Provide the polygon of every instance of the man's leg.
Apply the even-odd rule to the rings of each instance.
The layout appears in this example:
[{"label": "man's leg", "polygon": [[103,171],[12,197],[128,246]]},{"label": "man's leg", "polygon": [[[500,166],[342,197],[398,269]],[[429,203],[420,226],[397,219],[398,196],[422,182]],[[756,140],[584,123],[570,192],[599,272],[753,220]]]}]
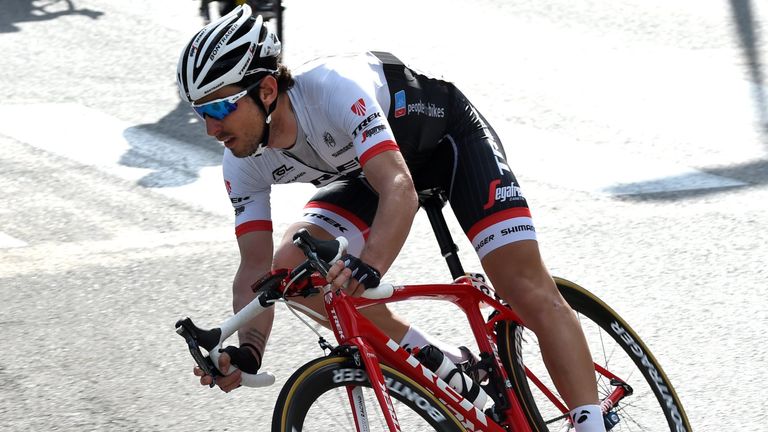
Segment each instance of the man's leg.
[{"label": "man's leg", "polygon": [[[545,365],[557,389],[570,409],[591,405],[593,410],[598,401],[593,362],[583,333],[575,314],[560,294],[540,255],[538,244],[535,240],[523,240],[501,246],[485,255],[482,260],[482,265],[498,294],[511,305],[527,327],[537,335]],[[592,419],[602,427],[603,421],[599,411],[592,413],[600,418]]]}]

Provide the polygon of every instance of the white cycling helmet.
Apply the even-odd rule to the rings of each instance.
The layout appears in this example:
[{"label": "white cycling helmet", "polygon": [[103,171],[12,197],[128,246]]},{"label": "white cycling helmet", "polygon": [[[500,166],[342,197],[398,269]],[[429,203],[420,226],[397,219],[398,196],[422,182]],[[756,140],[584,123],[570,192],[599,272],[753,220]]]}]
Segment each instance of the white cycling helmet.
[{"label": "white cycling helmet", "polygon": [[281,50],[281,44],[275,33],[264,23],[261,16],[252,16],[251,7],[247,5],[238,6],[228,14],[202,28],[183,49],[177,66],[177,82],[181,98],[191,103],[211,93],[224,86],[238,83],[246,76],[257,74],[267,75],[277,72],[277,60]]}]

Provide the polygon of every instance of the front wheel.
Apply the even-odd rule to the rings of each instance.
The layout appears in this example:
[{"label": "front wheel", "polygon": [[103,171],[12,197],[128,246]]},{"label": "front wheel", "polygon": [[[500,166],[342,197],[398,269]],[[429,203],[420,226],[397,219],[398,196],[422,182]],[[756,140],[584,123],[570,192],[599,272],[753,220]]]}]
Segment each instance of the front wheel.
[{"label": "front wheel", "polygon": [[[611,431],[665,431],[684,432],[692,430],[682,405],[672,385],[656,359],[632,328],[614,311],[595,296],[581,287],[567,280],[556,278],[557,287],[576,314],[586,337],[593,360],[597,365],[595,374],[598,387],[598,395],[601,401],[620,385],[627,384],[632,392],[610,409],[612,421],[616,425],[609,425]],[[541,385],[555,393],[555,388],[542,361],[537,339],[533,332],[513,322],[501,322],[497,328],[498,347],[501,358],[514,386],[532,429],[536,431],[553,431],[570,430],[570,421],[558,406],[526,374],[525,368],[542,381]],[[609,378],[607,373],[598,373],[599,367],[605,368],[622,381]]]},{"label": "front wheel", "polygon": [[[328,356],[311,361],[295,372],[283,387],[276,403],[272,423],[272,432],[316,431],[327,432],[357,431],[347,392],[347,386],[362,390],[370,431],[389,431],[364,368],[348,356]],[[401,429],[405,431],[423,431],[432,430],[450,432],[465,431],[454,415],[430,393],[417,383],[401,373],[385,365],[381,366]]]}]

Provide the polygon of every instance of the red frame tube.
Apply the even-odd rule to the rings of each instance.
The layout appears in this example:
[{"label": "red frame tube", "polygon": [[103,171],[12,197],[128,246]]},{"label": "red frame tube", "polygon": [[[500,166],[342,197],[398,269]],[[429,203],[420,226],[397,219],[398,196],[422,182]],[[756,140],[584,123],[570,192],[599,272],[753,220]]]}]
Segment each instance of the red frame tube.
[{"label": "red frame tube", "polygon": [[[473,284],[471,278],[463,277],[450,284],[431,284],[396,286],[389,297],[377,299],[350,296],[339,290],[330,290],[324,293],[325,308],[331,326],[339,344],[355,346],[367,370],[372,387],[391,431],[400,431],[379,363],[385,363],[404,373],[427,389],[449,408],[459,421],[471,430],[499,432],[509,429],[520,432],[531,431],[521,406],[510,386],[505,386],[504,390],[510,405],[504,412],[506,419],[501,426],[489,419],[486,415],[444,382],[363,316],[357,309],[373,305],[420,299],[448,301],[458,306],[465,314],[478,346],[481,351],[493,354],[496,367],[505,383],[510,381],[504,369],[492,333],[495,321],[505,320],[523,323],[513,311]],[[526,368],[526,374],[564,415],[569,411],[556,395]],[[480,307],[484,303],[500,313],[491,322],[485,323]],[[612,406],[624,396],[624,390],[619,386],[604,402]],[[326,285],[325,279],[316,274],[312,276],[312,284],[318,288]],[[596,371],[610,378],[618,378],[602,367],[595,364]],[[290,281],[286,278],[283,287]]]}]

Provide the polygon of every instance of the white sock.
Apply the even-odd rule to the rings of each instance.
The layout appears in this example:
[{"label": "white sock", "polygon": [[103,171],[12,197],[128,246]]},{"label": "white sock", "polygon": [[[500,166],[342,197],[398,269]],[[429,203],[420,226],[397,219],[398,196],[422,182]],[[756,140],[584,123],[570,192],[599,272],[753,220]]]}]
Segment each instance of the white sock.
[{"label": "white sock", "polygon": [[399,344],[404,348],[423,347],[427,345],[433,345],[439,349],[454,363],[460,363],[469,359],[464,358],[464,353],[457,347],[446,343],[424,332],[415,326],[411,325]]},{"label": "white sock", "polygon": [[583,405],[570,411],[570,416],[575,428],[575,432],[606,432],[601,409],[599,405]]}]

